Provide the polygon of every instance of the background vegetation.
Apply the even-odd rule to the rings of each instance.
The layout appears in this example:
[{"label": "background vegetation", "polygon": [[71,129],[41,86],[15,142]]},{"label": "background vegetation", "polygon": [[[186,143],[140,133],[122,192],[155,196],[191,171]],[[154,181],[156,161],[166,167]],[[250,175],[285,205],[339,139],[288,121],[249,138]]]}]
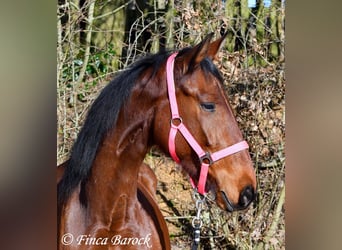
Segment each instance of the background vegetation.
[{"label": "background vegetation", "polygon": [[[209,202],[204,208],[201,244],[201,249],[285,249],[284,201],[285,193],[285,158],[284,154],[285,124],[284,27],[285,12],[284,3],[279,0],[271,0],[271,7],[265,7],[263,1],[257,1],[256,8],[248,8],[248,0],[211,1],[207,0],[191,1],[164,0],[126,1],[98,0],[59,0],[57,8],[57,29],[58,33],[57,56],[57,83],[58,149],[57,153],[58,163],[63,162],[67,157],[89,107],[100,91],[117,72],[128,65],[140,55],[165,49],[174,49],[196,44],[209,32],[215,32],[217,37],[225,31],[230,32],[224,48],[220,53],[220,61],[217,65],[224,76],[226,89],[240,126],[251,147],[250,150],[257,172],[259,192],[258,198],[254,205],[246,211],[227,214]],[[187,179],[169,159],[159,154],[156,148],[145,159],[156,172],[160,181],[157,192],[160,206],[167,220],[170,230],[173,249],[189,249],[192,240],[191,221],[195,213],[195,206]]]}]

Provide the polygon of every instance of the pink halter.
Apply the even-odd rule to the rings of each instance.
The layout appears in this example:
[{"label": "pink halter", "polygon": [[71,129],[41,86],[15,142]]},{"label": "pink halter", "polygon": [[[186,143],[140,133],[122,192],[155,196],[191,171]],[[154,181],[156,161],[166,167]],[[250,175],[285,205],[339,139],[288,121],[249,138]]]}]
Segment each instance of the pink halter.
[{"label": "pink halter", "polygon": [[[205,186],[209,167],[215,162],[225,157],[249,148],[249,147],[246,141],[242,141],[223,149],[213,153],[205,152],[183,123],[182,119],[179,114],[176,96],[173,69],[174,71],[174,60],[177,55],[177,52],[169,56],[166,67],[167,69],[167,79],[168,93],[172,117],[171,120],[171,126],[169,134],[169,140],[168,145],[170,154],[174,161],[181,163],[176,153],[175,144],[175,138],[178,131],[182,134],[193,150],[195,151],[199,158],[201,163],[201,168],[199,180],[197,184],[197,189],[200,194],[205,195]],[[195,187],[193,180],[191,178],[191,184]]]}]

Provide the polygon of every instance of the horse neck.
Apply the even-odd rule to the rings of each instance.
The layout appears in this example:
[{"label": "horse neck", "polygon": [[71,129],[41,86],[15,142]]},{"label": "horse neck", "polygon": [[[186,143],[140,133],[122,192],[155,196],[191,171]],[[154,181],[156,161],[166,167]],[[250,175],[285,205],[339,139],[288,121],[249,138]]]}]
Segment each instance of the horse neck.
[{"label": "horse neck", "polygon": [[[112,219],[108,217],[108,212],[113,210],[113,206],[119,201],[125,200],[126,208],[133,207],[137,205],[137,182],[139,169],[149,148],[149,140],[150,128],[153,117],[153,107],[147,107],[143,108],[134,97],[138,89],[136,88],[131,95],[130,99],[122,109],[119,114],[115,128],[106,135],[98,151],[92,167],[91,174],[87,182],[86,187],[87,193],[92,194],[87,197],[88,208],[94,211],[102,211],[102,214],[96,214],[94,219],[99,220],[98,216],[102,217],[100,220]],[[127,212],[135,212],[131,209],[127,209],[127,211],[123,211],[127,217],[134,218],[135,214],[127,214]]]}]

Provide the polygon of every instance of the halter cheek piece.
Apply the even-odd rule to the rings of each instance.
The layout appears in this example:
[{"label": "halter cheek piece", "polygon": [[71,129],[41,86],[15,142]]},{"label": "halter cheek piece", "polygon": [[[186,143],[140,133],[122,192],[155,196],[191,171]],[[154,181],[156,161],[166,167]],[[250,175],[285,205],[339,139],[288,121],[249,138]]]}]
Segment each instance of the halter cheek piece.
[{"label": "halter cheek piece", "polygon": [[[205,186],[209,167],[215,162],[223,158],[238,152],[249,148],[249,147],[246,141],[242,141],[218,151],[213,153],[205,152],[183,123],[183,121],[179,114],[176,98],[175,86],[174,79],[174,60],[177,55],[177,52],[169,56],[166,67],[167,69],[167,80],[168,94],[170,105],[172,118],[171,119],[171,126],[169,134],[169,141],[168,143],[170,155],[175,162],[180,163],[180,159],[178,157],[176,153],[175,142],[175,138],[178,131],[182,134],[185,139],[196,153],[199,158],[201,165],[200,176],[197,185],[197,189],[200,194],[205,195]],[[195,187],[193,180],[191,178],[191,184]]]}]

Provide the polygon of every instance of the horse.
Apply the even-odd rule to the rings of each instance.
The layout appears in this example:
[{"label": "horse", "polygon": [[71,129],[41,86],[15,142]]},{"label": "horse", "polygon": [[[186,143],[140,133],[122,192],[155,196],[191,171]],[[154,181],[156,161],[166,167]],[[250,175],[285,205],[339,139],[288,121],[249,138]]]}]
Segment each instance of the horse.
[{"label": "horse", "polygon": [[[148,243],[148,247],[153,245],[156,249],[161,249],[170,250],[171,246],[168,229],[164,218],[158,206],[156,197],[157,183],[157,178],[154,172],[146,163],[142,163],[139,170],[137,184],[137,198],[135,209],[143,208],[143,211],[136,210],[135,212],[143,216],[142,223],[145,227],[154,227],[155,234],[151,235],[151,243]],[[79,238],[80,246],[76,249],[82,249],[82,241],[89,241],[85,245],[96,245],[96,240],[100,239],[105,241],[103,237],[90,237],[90,234]],[[116,216],[119,223],[123,224],[125,216],[125,208],[120,207],[115,209]],[[61,180],[68,162],[68,160],[57,167],[57,183]],[[64,241],[61,246],[59,241],[58,243],[58,249],[73,249],[69,246],[68,241]],[[98,246],[93,248],[88,247],[85,249],[104,249]],[[111,238],[111,244],[115,244],[115,239]],[[151,222],[150,216],[153,220]],[[118,239],[116,243],[119,243]],[[132,249],[128,247],[127,249]]]},{"label": "horse", "polygon": [[[166,155],[182,166],[183,170],[188,174],[195,188],[202,195],[212,193],[218,206],[228,212],[247,208],[256,197],[256,176],[248,149],[248,143],[244,140],[223,87],[224,79],[213,62],[218,59],[218,52],[224,44],[226,34],[211,43],[213,32],[195,46],[182,49],[178,51],[165,51],[143,57],[121,72],[103,89],[90,108],[84,123],[74,144],[63,174],[57,186],[58,238],[60,249],[151,249],[163,249],[155,226],[148,211],[142,209],[138,200],[139,186],[145,186],[138,184],[139,174],[145,156],[152,146],[157,146]],[[150,236],[149,244],[144,244],[147,236]]]}]

